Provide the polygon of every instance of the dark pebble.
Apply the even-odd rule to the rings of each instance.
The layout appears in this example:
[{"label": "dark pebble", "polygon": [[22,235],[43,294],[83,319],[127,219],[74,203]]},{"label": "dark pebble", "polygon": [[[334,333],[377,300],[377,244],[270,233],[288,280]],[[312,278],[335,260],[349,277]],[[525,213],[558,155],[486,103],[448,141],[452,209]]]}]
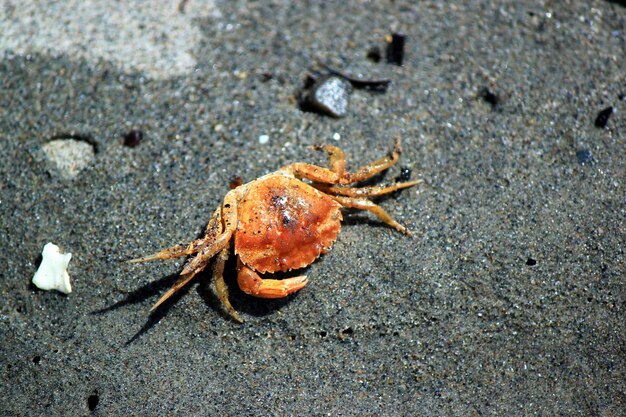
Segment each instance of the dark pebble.
[{"label": "dark pebble", "polygon": [[606,127],[611,116],[614,110],[612,106],[609,106],[599,112],[595,120],[595,126],[599,128],[604,128]]},{"label": "dark pebble", "polygon": [[591,151],[587,149],[583,149],[576,152],[576,156],[579,163],[583,165],[591,163],[593,159]]},{"label": "dark pebble", "polygon": [[127,134],[123,136],[124,141],[123,142],[124,146],[130,147],[133,148],[139,145],[140,143],[143,139],[143,132],[139,130],[132,130],[127,133]]},{"label": "dark pebble", "polygon": [[534,259],[529,257],[528,259],[527,257],[526,265],[531,266],[535,266],[537,263],[538,262]]},{"label": "dark pebble", "polygon": [[243,178],[240,177],[236,175],[234,175],[231,180],[229,184],[229,188],[232,189],[234,189],[238,187],[243,184]]},{"label": "dark pebble", "polygon": [[410,180],[411,175],[412,171],[411,169],[405,167],[401,167],[400,174],[396,179],[399,182],[404,182]]},{"label": "dark pebble", "polygon": [[305,104],[311,109],[330,116],[339,118],[345,116],[347,112],[349,104],[349,96],[351,89],[350,83],[339,77],[335,76],[320,78],[311,88],[305,99]]},{"label": "dark pebble", "polygon": [[382,56],[380,48],[378,46],[374,46],[368,51],[366,56],[369,60],[373,62],[378,63],[382,60]]}]

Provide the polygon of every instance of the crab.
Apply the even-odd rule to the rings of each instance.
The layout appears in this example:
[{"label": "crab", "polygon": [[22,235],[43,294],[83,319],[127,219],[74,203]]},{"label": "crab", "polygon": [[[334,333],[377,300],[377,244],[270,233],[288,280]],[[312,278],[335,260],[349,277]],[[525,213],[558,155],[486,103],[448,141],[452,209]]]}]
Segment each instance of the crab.
[{"label": "crab", "polygon": [[384,223],[409,236],[411,232],[368,198],[386,194],[418,184],[420,179],[383,186],[348,187],[348,185],[364,181],[396,164],[401,151],[399,140],[390,155],[362,167],[355,172],[347,172],[344,152],[338,147],[330,145],[314,145],[313,149],[325,151],[330,158],[330,169],[306,163],[292,163],[250,182],[238,186],[227,193],[221,205],[215,211],[208,223],[203,237],[188,244],[180,244],[147,256],[131,260],[135,263],[191,256],[184,265],[179,278],[169,290],[163,294],[149,311],[153,311],[207,267],[215,257],[212,271],[216,292],[226,312],[238,323],[244,322],[229,301],[228,290],[223,277],[225,265],[232,249],[237,257],[237,282],[243,292],[256,297],[271,299],[285,297],[307,286],[308,278],[304,275],[281,279],[263,278],[262,275],[301,269],[311,264],[321,255],[329,252],[341,229],[342,207],[370,211]]}]

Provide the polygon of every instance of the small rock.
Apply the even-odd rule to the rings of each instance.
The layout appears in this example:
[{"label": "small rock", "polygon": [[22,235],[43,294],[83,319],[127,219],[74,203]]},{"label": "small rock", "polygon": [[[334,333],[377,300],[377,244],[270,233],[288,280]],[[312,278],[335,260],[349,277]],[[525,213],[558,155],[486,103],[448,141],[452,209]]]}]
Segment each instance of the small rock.
[{"label": "small rock", "polygon": [[265,134],[259,136],[258,140],[260,144],[265,144],[269,142],[269,136]]},{"label": "small rock", "polygon": [[576,156],[579,163],[582,165],[588,164],[592,163],[593,159],[591,151],[587,149],[583,149],[576,152]]},{"label": "small rock", "polygon": [[350,83],[339,77],[335,76],[328,76],[330,77],[321,78],[314,84],[305,99],[307,105],[315,110],[333,117],[344,117],[347,113],[349,102],[349,96],[351,89]]},{"label": "small rock", "polygon": [[85,141],[73,139],[56,139],[46,143],[42,148],[47,159],[64,179],[72,179],[77,176],[80,171],[92,163],[95,158],[95,150],[93,145]]}]

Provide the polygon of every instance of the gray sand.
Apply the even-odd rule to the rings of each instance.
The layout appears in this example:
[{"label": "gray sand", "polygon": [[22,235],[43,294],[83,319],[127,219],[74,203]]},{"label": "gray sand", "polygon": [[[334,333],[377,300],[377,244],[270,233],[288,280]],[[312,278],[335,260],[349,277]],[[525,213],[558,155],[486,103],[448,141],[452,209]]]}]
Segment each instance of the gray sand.
[{"label": "gray sand", "polygon": [[[510,2],[379,2],[300,6],[293,2],[187,2],[183,10],[127,5],[121,14],[94,0],[50,12],[16,2],[5,2],[0,13],[0,26],[8,29],[0,38],[0,228],[2,235],[0,299],[0,416],[17,415],[399,415],[508,416],[513,415],[622,416],[626,407],[625,234],[626,58],[626,7],[612,1]],[[325,156],[308,149],[312,143],[334,143],[346,150],[350,169],[383,156],[400,137],[404,151],[399,164],[378,180],[391,183],[405,167],[426,183],[379,200],[381,206],[415,233],[413,239],[399,234],[364,212],[348,212],[335,247],[306,270],[311,282],[305,289],[283,301],[252,299],[236,288],[233,262],[226,266],[233,305],[247,322],[240,326],[221,313],[206,273],[150,317],[147,310],[175,280],[181,264],[175,261],[130,265],[123,261],[196,238],[227,191],[234,174],[248,181],[293,161],[326,164]],[[386,94],[354,89],[346,118],[335,119],[300,110],[295,99],[308,73],[319,69],[321,61],[357,77],[393,80]],[[71,295],[39,291],[30,284],[45,244],[51,240],[73,255],[69,270],[74,291]],[[70,138],[90,144],[95,154],[72,179],[44,150],[47,142]],[[385,36],[393,32],[406,34],[406,53],[402,67],[385,63]],[[123,145],[123,134],[139,128],[145,137],[134,149]],[[611,105],[615,110],[604,129],[594,126],[597,113]],[[383,55],[380,63],[366,57],[376,47]]]}]

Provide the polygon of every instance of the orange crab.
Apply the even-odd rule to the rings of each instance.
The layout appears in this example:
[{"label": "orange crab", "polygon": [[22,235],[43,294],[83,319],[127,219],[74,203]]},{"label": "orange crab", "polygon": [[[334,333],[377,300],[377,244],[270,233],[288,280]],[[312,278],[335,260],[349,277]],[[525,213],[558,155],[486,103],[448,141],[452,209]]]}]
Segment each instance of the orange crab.
[{"label": "orange crab", "polygon": [[237,257],[238,285],[245,293],[262,298],[282,298],[304,287],[308,282],[306,275],[280,279],[262,278],[259,274],[285,272],[306,267],[322,254],[330,250],[340,231],[342,218],[341,208],[353,208],[370,211],[386,224],[407,235],[409,231],[390,217],[383,209],[366,198],[378,196],[418,184],[420,179],[386,186],[372,186],[357,188],[344,186],[366,180],[395,164],[401,152],[399,141],[390,155],[365,166],[353,173],[347,172],[344,152],[336,146],[322,145],[313,148],[326,151],[330,159],[331,170],[306,163],[294,163],[233,189],[227,193],[221,206],[217,208],[207,225],[204,237],[187,244],[181,244],[129,262],[142,262],[194,255],[185,263],[178,280],[157,302],[150,310],[155,309],[207,267],[212,258],[217,257],[213,266],[213,276],[218,296],[226,310],[238,322],[243,322],[230,303],[223,277],[224,266],[229,256],[232,239]]}]

